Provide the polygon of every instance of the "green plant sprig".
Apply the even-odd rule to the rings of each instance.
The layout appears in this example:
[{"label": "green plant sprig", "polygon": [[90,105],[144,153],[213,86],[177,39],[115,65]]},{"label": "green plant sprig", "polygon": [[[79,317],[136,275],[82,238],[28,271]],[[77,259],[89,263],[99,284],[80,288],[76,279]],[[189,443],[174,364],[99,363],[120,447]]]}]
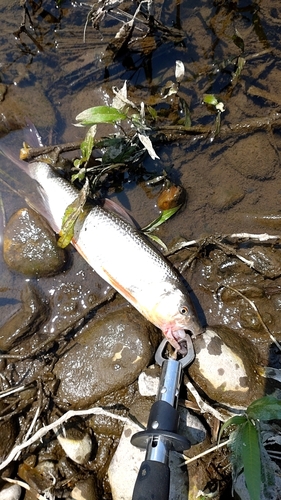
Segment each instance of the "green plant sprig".
[{"label": "green plant sprig", "polygon": [[266,491],[274,482],[274,473],[273,464],[262,442],[260,426],[260,421],[265,421],[277,419],[281,419],[281,401],[272,396],[265,396],[251,403],[243,415],[238,415],[234,416],[225,422],[221,428],[219,436],[219,441],[223,432],[230,426],[236,426],[236,429],[231,433],[230,438],[231,460],[233,468],[233,482],[234,484],[242,470],[244,471],[245,481],[251,500],[260,500],[262,491]]}]

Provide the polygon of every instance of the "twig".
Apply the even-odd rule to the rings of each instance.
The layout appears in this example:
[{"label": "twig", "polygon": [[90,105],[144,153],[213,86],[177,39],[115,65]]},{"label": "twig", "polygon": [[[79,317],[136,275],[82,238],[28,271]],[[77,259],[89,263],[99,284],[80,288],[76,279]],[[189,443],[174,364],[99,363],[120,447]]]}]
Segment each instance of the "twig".
[{"label": "twig", "polygon": [[54,422],[46,426],[41,428],[29,439],[20,444],[15,446],[11,451],[8,456],[0,465],[0,470],[4,469],[10,462],[14,460],[17,455],[24,449],[28,447],[44,436],[50,431],[55,429],[71,418],[77,416],[100,415],[106,416],[114,419],[119,420],[125,423],[131,424],[130,418],[120,416],[107,411],[100,407],[96,407],[85,410],[70,410],[67,412]]},{"label": "twig", "polygon": [[190,458],[183,454],[184,460],[185,458],[184,464],[187,465],[199,459],[208,454],[213,452],[230,443],[231,440],[229,439],[204,451],[194,457]]},{"label": "twig", "polygon": [[34,148],[30,147],[24,148],[24,152],[21,153],[21,159],[26,160],[24,161],[29,161],[37,157],[42,155],[46,155],[50,154],[54,152],[58,155],[64,152],[74,151],[80,149],[80,142],[70,142],[72,143],[67,143],[63,144],[47,146],[42,146]]},{"label": "twig", "polygon": [[227,418],[222,415],[219,411],[215,409],[210,405],[203,400],[195,388],[190,381],[185,382],[185,384],[188,389],[191,393],[195,399],[197,404],[201,411],[201,413],[209,413],[213,415],[214,417],[223,422],[227,420]]}]

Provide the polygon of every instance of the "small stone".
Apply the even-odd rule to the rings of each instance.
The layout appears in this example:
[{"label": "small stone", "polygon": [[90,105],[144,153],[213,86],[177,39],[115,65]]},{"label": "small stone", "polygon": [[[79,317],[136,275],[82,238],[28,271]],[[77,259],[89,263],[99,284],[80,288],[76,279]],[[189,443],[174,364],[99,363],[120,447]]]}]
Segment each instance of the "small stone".
[{"label": "small stone", "polygon": [[186,194],[184,190],[181,186],[172,185],[164,188],[159,195],[157,201],[158,208],[161,210],[166,210],[171,209],[183,204],[186,198]]},{"label": "small stone", "polygon": [[10,269],[31,277],[36,277],[49,276],[58,273],[65,264],[66,256],[64,250],[58,247],[55,236],[51,229],[45,220],[30,208],[24,208],[15,213],[11,218],[6,226],[4,235],[3,252],[4,260]]},{"label": "small stone", "polygon": [[75,500],[99,500],[99,498],[95,481],[93,477],[89,477],[89,478],[79,481],[74,488],[71,493],[71,497]]},{"label": "small stone", "polygon": [[159,378],[160,372],[159,368],[155,365],[152,365],[140,373],[138,380],[138,382],[139,392],[141,396],[154,396],[157,394],[159,386]]},{"label": "small stone", "polygon": [[21,488],[19,485],[15,484],[8,484],[7,482],[7,484],[3,486],[3,487],[0,491],[0,500],[19,500],[21,496]]},{"label": "small stone", "polygon": [[[57,435],[57,439],[68,457],[76,463],[83,465],[89,460],[92,450],[92,441],[90,435],[86,432],[83,436],[79,437],[79,436],[70,437],[59,434]],[[67,429],[68,433],[69,435],[69,429]]]}]

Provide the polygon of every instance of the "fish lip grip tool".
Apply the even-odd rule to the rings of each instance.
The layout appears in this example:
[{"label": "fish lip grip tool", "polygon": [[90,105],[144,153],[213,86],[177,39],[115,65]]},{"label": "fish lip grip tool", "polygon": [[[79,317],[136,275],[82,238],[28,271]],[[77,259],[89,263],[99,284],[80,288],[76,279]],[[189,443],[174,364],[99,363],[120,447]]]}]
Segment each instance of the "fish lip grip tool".
[{"label": "fish lip grip tool", "polygon": [[168,500],[170,483],[169,452],[173,450],[180,452],[190,448],[190,441],[185,437],[177,434],[179,418],[177,410],[179,394],[183,373],[183,369],[189,365],[193,360],[195,356],[192,339],[188,336],[185,340],[187,345],[187,352],[185,356],[177,360],[170,357],[166,359],[163,355],[168,342],[165,338],[159,346],[156,352],[155,359],[162,369],[157,398],[151,408],[146,430],[134,434],[131,439],[131,443],[135,446],[142,449],[146,449],[146,454],[145,459],[142,463],[138,474],[134,489],[132,500]]}]

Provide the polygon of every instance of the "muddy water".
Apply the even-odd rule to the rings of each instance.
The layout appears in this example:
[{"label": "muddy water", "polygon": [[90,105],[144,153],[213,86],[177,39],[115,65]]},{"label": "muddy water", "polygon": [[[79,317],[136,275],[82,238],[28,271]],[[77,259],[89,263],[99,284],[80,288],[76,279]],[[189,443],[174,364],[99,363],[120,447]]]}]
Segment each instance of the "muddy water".
[{"label": "muddy water", "polygon": [[[187,2],[154,2],[155,24],[149,32],[147,18],[140,13],[130,40],[117,54],[111,47],[115,34],[136,10],[133,2],[120,2],[108,15],[95,17],[95,28],[89,18],[85,25],[92,3],[63,1],[59,7],[54,1],[25,3],[26,11],[16,2],[1,1],[0,6],[1,85],[0,124],[1,135],[22,127],[26,117],[35,123],[45,144],[80,141],[85,130],[72,126],[76,115],[88,107],[110,103],[113,95],[112,86],[121,87],[127,79],[129,96],[137,105],[142,101],[156,108],[161,118],[161,133],[154,144],[159,160],[144,159],[143,166],[147,171],[159,176],[164,170],[172,181],[183,186],[187,195],[186,204],[177,215],[160,228],[157,234],[170,247],[181,238],[188,241],[235,233],[266,233],[279,237],[281,224],[280,205],[281,188],[280,149],[281,8],[278,1],[240,2],[214,2],[207,0]],[[210,239],[184,274],[190,286],[202,324],[224,325],[233,330],[235,337],[240,335],[254,346],[255,364],[280,367],[280,357],[247,301],[227,288],[218,296],[215,291],[222,285],[232,286],[256,303],[266,324],[279,340],[280,323],[281,257],[278,238],[273,249],[270,244],[256,242],[235,246],[231,238],[224,249]],[[0,256],[2,300],[1,327],[21,305],[21,299],[34,293],[41,306],[36,321],[38,336],[34,340],[29,330],[26,344],[16,343],[12,348],[22,356],[44,343],[47,336],[56,331],[65,338],[74,328],[76,333],[84,323],[85,313],[92,320],[95,308],[108,291],[108,286],[90,270],[85,262],[74,251],[69,250],[67,263],[62,272],[54,277],[32,279],[28,282],[34,292],[25,292],[26,276],[10,270]],[[162,186],[149,187],[130,172],[119,186],[110,188],[108,195],[121,202],[141,225],[149,223],[158,213],[156,201]],[[26,205],[21,197],[0,185],[2,199],[1,218],[2,230],[13,213]],[[1,156],[0,168],[6,172],[5,178],[17,190],[26,191],[30,186],[29,181]],[[133,315],[122,312],[126,305],[115,300],[99,311],[98,322],[117,311],[117,320],[129,330]],[[216,110],[202,103],[204,94],[214,94],[224,104],[220,132],[215,133]],[[175,79],[175,63],[178,59],[185,65],[185,74],[175,95],[162,97]],[[146,323],[143,327],[150,340],[141,368],[148,364],[159,339]],[[79,399],[67,400],[68,389],[59,391],[56,396],[58,406],[88,406]],[[52,371],[52,359],[46,363],[38,359],[25,382],[32,381],[36,373]],[[183,102],[189,110],[192,129],[183,131],[178,121],[182,116]],[[171,256],[177,267],[192,255],[188,249]],[[236,252],[257,264],[254,270],[237,258]],[[19,364],[16,382],[20,381],[27,367]],[[99,129],[99,136],[111,133],[113,128],[106,126]],[[128,403],[134,392],[131,385],[130,394],[118,396]],[[217,395],[204,386],[205,391],[213,401]],[[101,391],[97,398],[90,398],[91,403],[113,389]],[[103,494],[110,498],[108,487],[104,486]],[[100,489],[103,481],[102,475],[97,473]],[[59,346],[58,355],[64,352],[65,345]],[[238,349],[236,340],[231,344],[236,353]],[[263,383],[259,396],[266,390]],[[238,75],[238,62],[243,68]],[[226,401],[235,406],[237,401]],[[12,148],[18,147],[18,138]],[[13,371],[8,363],[8,373]]]}]

